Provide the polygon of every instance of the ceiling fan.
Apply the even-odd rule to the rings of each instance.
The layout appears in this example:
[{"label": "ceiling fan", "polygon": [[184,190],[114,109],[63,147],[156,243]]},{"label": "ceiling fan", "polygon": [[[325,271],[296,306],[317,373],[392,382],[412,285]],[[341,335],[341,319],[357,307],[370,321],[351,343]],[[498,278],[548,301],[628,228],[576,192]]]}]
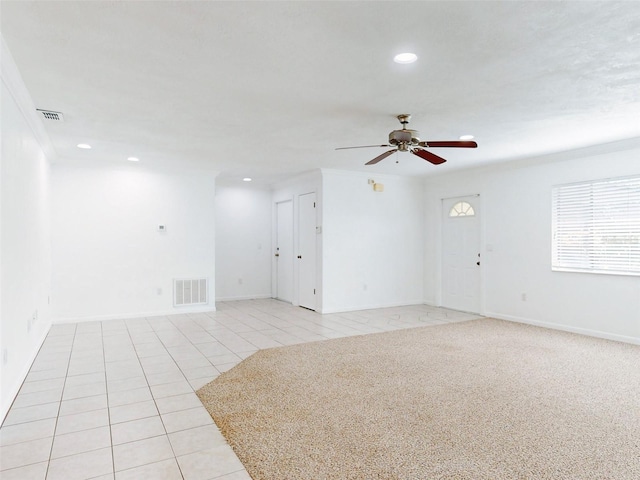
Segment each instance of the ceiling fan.
[{"label": "ceiling fan", "polygon": [[423,148],[438,148],[442,147],[459,148],[477,148],[477,143],[474,141],[464,141],[460,140],[452,141],[421,141],[419,138],[419,132],[406,128],[411,117],[411,114],[401,114],[397,116],[403,128],[389,133],[389,144],[346,147],[342,147],[336,148],[336,150],[360,148],[381,147],[394,147],[394,148],[374,158],[364,165],[371,165],[376,164],[396,151],[405,152],[409,152],[435,165],[445,163],[445,159],[434,154]]}]

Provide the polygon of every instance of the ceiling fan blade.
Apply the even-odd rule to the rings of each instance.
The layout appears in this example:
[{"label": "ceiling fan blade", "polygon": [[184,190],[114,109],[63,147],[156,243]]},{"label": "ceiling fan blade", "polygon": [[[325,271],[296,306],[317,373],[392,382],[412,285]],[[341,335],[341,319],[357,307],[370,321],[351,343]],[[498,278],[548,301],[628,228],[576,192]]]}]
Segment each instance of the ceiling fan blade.
[{"label": "ceiling fan blade", "polygon": [[442,147],[465,148],[477,148],[478,144],[474,141],[421,141],[418,146],[425,147]]},{"label": "ceiling fan blade", "polygon": [[397,151],[397,149],[393,149],[393,150],[388,151],[378,156],[366,163],[364,164],[367,165],[372,165],[377,163],[384,159],[393,153]]},{"label": "ceiling fan blade", "polygon": [[339,147],[334,150],[352,149],[363,148],[382,147],[390,147],[393,145],[384,144],[386,145],[374,145],[360,146],[340,147]]},{"label": "ceiling fan blade", "polygon": [[446,160],[426,150],[418,149],[412,149],[410,152],[429,162],[435,165],[441,164],[447,161]]}]

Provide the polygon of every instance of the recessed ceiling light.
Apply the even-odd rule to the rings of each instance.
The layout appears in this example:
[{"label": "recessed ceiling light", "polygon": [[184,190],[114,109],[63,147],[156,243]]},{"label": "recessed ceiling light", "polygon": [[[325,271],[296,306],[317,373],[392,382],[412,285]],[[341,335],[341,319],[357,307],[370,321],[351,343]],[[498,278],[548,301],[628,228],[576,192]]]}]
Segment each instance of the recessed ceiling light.
[{"label": "recessed ceiling light", "polygon": [[251,182],[252,180],[252,178],[248,177],[243,178],[243,181],[246,182]]},{"label": "recessed ceiling light", "polygon": [[128,161],[137,162],[139,161],[139,158],[135,157],[128,157],[127,159]]},{"label": "recessed ceiling light", "polygon": [[91,149],[91,146],[89,144],[79,143],[81,144],[77,144],[77,148],[86,149]]},{"label": "recessed ceiling light", "polygon": [[474,139],[474,136],[472,135],[463,135],[458,138],[461,140],[470,140]]},{"label": "recessed ceiling light", "polygon": [[397,55],[394,58],[395,63],[406,64],[414,63],[417,59],[418,58],[416,54],[406,52],[408,53],[401,53]]}]

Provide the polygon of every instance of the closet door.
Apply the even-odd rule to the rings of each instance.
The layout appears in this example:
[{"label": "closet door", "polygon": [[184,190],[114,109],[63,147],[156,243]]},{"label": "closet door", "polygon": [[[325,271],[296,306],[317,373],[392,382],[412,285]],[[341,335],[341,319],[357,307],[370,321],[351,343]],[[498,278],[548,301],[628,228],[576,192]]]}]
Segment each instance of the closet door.
[{"label": "closet door", "polygon": [[298,240],[299,244],[297,259],[298,264],[299,294],[299,305],[312,310],[316,310],[316,194],[313,192],[299,196]]},{"label": "closet door", "polygon": [[275,264],[276,272],[276,298],[291,303],[293,296],[293,202],[289,200],[276,203],[276,223],[277,221],[275,254],[276,260]]}]

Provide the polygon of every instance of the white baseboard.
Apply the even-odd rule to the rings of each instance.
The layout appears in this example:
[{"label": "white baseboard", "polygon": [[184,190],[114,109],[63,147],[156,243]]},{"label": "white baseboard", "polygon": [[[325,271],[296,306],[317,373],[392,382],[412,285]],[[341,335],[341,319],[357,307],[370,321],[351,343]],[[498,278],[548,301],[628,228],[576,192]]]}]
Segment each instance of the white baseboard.
[{"label": "white baseboard", "polygon": [[178,309],[174,309],[165,311],[143,312],[116,314],[110,314],[90,316],[80,317],[68,317],[54,318],[52,321],[53,324],[80,323],[96,321],[115,320],[140,318],[177,315],[183,314],[215,312],[216,310],[215,306],[207,305],[200,307],[181,307]]},{"label": "white baseboard", "polygon": [[484,316],[504,320],[532,325],[551,329],[563,331],[585,335],[593,337],[633,344],[640,345],[640,338],[615,334],[567,325],[541,321],[510,315],[501,314],[496,312],[486,312]]},{"label": "white baseboard", "polygon": [[264,299],[273,298],[271,294],[257,294],[255,295],[232,296],[228,297],[216,297],[216,302],[229,301],[247,300],[260,299]]},{"label": "white baseboard", "polygon": [[4,422],[5,418],[9,411],[11,406],[18,394],[20,389],[26,378],[45,340],[50,328],[46,328],[41,335],[38,341],[37,347],[33,352],[18,378],[21,379],[16,384],[10,387],[8,393],[3,391],[2,399],[9,399],[8,404],[2,404],[0,408],[0,425]]}]

